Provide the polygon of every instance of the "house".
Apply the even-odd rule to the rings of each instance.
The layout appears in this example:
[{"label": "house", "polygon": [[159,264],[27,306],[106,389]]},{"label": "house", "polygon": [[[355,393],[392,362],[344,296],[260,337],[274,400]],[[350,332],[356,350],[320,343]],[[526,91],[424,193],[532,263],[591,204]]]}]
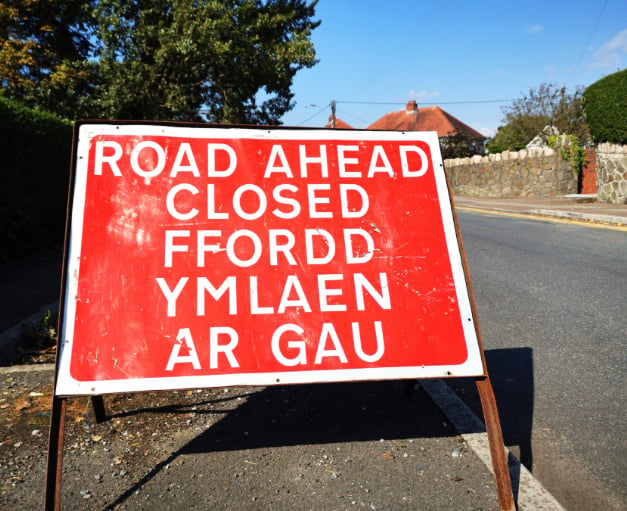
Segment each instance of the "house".
[{"label": "house", "polygon": [[412,100],[407,103],[405,110],[388,113],[370,125],[367,129],[376,130],[421,131],[436,131],[440,140],[443,156],[448,157],[447,152],[452,156],[464,156],[478,154],[483,154],[483,147],[486,137],[447,112],[437,106],[418,108],[416,101]]},{"label": "house", "polygon": [[325,126],[325,128],[343,129],[354,129],[354,128],[344,121],[338,118],[334,119],[333,115],[330,115],[328,121],[328,122]]}]

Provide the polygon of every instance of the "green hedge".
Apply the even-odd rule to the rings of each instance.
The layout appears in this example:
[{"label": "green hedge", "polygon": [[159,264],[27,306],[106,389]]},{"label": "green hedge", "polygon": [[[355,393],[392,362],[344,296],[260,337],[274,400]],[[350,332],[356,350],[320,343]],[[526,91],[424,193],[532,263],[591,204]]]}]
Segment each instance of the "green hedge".
[{"label": "green hedge", "polygon": [[622,71],[609,75],[592,84],[585,90],[583,95],[585,116],[591,136],[596,143],[608,142],[627,145],[627,69]]},{"label": "green hedge", "polygon": [[44,254],[61,246],[63,242],[71,156],[72,132],[71,122],[51,114],[28,108],[0,96],[0,170],[2,178],[2,199],[0,203],[0,264]]}]

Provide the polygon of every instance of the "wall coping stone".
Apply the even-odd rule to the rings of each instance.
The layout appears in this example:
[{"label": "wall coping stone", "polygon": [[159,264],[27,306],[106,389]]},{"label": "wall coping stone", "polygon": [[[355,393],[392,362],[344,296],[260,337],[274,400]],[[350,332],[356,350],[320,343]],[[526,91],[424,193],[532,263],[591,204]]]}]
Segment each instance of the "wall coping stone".
[{"label": "wall coping stone", "polygon": [[602,143],[597,146],[597,153],[614,154],[627,154],[627,145],[623,145],[610,143]]},{"label": "wall coping stone", "polygon": [[[519,151],[504,151],[500,153],[491,153],[485,156],[477,155],[470,157],[457,158],[444,160],[448,167],[457,166],[514,160],[533,158],[539,158],[553,156],[556,154],[555,150],[548,147],[538,148],[522,149]],[[627,146],[617,146],[610,144],[601,144],[612,146],[607,151],[623,154],[627,154]]]}]

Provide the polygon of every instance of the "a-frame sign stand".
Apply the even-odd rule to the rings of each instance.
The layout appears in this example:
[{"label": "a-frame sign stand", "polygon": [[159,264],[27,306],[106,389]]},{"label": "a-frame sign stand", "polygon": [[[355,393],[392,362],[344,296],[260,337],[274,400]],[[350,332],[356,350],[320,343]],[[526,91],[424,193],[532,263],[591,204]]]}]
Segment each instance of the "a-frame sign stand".
[{"label": "a-frame sign stand", "polygon": [[[459,249],[462,257],[462,261],[471,307],[473,311],[474,325],[481,352],[481,357],[485,376],[476,378],[475,380],[482,407],[488,440],[499,504],[502,511],[516,511],[516,505],[514,500],[508,463],[508,454],[504,444],[496,400],[490,379],[484,352],[482,339],[476,312],[476,306],[469,273],[466,253],[464,248],[456,212],[451,198],[451,203]],[[450,186],[447,182],[448,187],[450,193]]]},{"label": "a-frame sign stand", "polygon": [[492,386],[488,376],[481,378],[477,378],[476,383],[482,406],[489,444],[490,452],[500,508],[501,510],[512,511],[516,510],[507,460],[507,452],[504,445],[500,423],[498,416],[498,411]]},{"label": "a-frame sign stand", "polygon": [[[368,380],[414,379],[463,376],[475,379],[483,410],[500,510],[516,511],[495,397],[488,374],[464,250],[435,133],[211,127],[161,123],[80,122],[76,124],[64,262],[58,346],[47,465],[45,511],[59,510],[67,397],[90,395],[97,421],[106,419],[103,394],[191,388]],[[186,302],[186,284],[197,279],[216,302],[211,308]],[[250,281],[250,311],[235,310],[235,280]],[[323,327],[315,354],[298,336],[312,327]],[[132,355],[138,337],[151,343],[150,356],[137,365]],[[227,317],[233,325],[220,327],[195,344],[193,338],[203,325],[221,325]],[[254,355],[245,351],[260,337],[269,338],[268,325],[273,323],[272,343],[256,346]],[[287,308],[296,308],[303,326],[284,323]],[[395,341],[419,331],[421,335],[411,345]],[[188,227],[204,207],[198,232]],[[144,328],[141,334],[127,335],[129,324]],[[205,258],[214,273],[214,282],[208,281]],[[353,343],[340,343],[352,333]],[[105,327],[107,342],[99,335]],[[228,366],[223,374],[217,364]],[[245,327],[238,331],[240,316]]]},{"label": "a-frame sign stand", "polygon": [[[476,384],[481,403],[484,416],[499,504],[501,511],[515,511],[516,507],[513,494],[507,459],[507,452],[504,445],[495,397],[489,376],[476,378]],[[67,398],[54,396],[52,409],[46,481],[45,511],[60,511],[61,474],[62,470],[64,429]],[[96,421],[101,422],[106,420],[106,410],[102,396],[92,396],[92,403]]]}]

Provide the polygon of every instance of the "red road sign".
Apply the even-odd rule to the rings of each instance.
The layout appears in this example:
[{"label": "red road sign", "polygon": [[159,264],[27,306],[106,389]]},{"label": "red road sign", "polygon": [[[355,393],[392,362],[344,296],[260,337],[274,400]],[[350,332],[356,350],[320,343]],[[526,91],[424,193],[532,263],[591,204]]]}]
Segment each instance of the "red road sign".
[{"label": "red road sign", "polygon": [[216,386],[482,375],[483,369],[436,133],[316,130],[251,129],[139,124],[95,123],[79,125],[66,269],[65,300],[57,395],[90,394]]}]

